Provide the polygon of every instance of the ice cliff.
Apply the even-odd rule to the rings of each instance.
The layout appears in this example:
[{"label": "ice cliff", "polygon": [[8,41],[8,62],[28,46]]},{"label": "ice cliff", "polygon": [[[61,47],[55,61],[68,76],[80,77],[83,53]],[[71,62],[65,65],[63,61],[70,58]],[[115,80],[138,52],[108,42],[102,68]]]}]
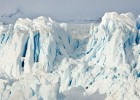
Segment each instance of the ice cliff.
[{"label": "ice cliff", "polygon": [[140,100],[140,78],[139,80],[140,74],[140,55],[140,15],[136,20],[132,13],[120,14],[114,12],[110,13],[105,13],[100,24],[91,24],[89,32],[86,37],[79,38],[74,37],[68,29],[67,23],[58,23],[50,18],[40,17],[32,20],[19,18],[14,25],[0,25],[0,89],[0,99],[5,100],[9,99],[11,100],[15,100],[17,96],[22,100],[28,99],[31,100],[67,100],[67,97],[64,92],[75,87],[82,86],[85,90],[84,95],[90,95],[98,91],[102,94],[106,94],[106,100]]},{"label": "ice cliff", "polygon": [[68,54],[71,53],[72,49],[71,44],[72,43],[71,36],[61,28],[60,27],[57,23],[52,21],[50,18],[40,17],[38,18],[33,20],[27,19],[18,19],[13,27],[10,27],[10,29],[13,28],[13,29],[10,33],[8,29],[5,33],[2,29],[3,32],[1,32],[1,46],[2,44],[1,51],[1,55],[2,59],[0,60],[1,62],[1,69],[4,73],[5,72],[10,75],[16,76],[22,74],[22,72],[26,73],[30,73],[32,70],[33,64],[37,63],[41,65],[46,72],[50,72],[54,70],[54,65],[55,59],[60,56],[68,57]]}]

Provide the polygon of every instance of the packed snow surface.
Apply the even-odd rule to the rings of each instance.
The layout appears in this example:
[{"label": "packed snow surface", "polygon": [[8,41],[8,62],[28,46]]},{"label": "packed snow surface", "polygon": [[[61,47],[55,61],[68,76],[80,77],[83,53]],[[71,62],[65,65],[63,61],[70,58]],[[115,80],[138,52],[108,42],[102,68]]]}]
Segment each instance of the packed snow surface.
[{"label": "packed snow surface", "polygon": [[140,44],[140,15],[136,20],[132,13],[120,14],[113,12],[111,13],[106,13],[102,18],[101,23],[93,23],[86,25],[71,24],[63,23],[59,23],[50,18],[47,18],[42,16],[32,20],[19,18],[14,24],[4,25],[0,23],[0,89],[0,100],[67,100],[140,100]]}]

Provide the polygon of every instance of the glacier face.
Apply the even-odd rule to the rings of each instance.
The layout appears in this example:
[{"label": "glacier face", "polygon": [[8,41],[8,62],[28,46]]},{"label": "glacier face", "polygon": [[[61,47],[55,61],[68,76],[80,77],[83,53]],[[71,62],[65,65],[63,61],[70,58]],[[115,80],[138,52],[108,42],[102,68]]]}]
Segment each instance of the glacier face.
[{"label": "glacier face", "polygon": [[15,25],[0,25],[0,57],[1,55],[0,64],[0,99],[5,100],[7,99],[14,100],[18,97],[22,100],[28,99],[31,100],[66,100],[68,99],[65,92],[75,87],[82,86],[85,91],[83,95],[89,96],[98,91],[102,94],[106,94],[106,100],[115,100],[113,99],[122,100],[140,100],[140,89],[139,85],[140,81],[139,63],[140,57],[139,55],[140,51],[139,39],[140,35],[140,16],[136,20],[132,13],[120,14],[114,12],[111,13],[107,13],[104,15],[100,24],[91,24],[89,32],[87,36],[77,37],[73,37],[66,23],[58,23],[50,18],[41,17],[31,20],[27,18],[25,19],[20,18],[16,21]]},{"label": "glacier face", "polygon": [[[67,33],[55,22],[54,22],[49,18],[40,17],[38,18],[33,20],[33,21],[29,19],[21,19],[17,20],[14,26],[14,28],[12,32],[14,34],[8,36],[9,38],[7,39],[5,44],[3,48],[7,47],[6,50],[8,51],[2,50],[2,59],[7,59],[7,61],[0,60],[2,61],[1,70],[2,70],[8,74],[14,76],[16,76],[22,74],[22,72],[26,73],[30,73],[32,71],[32,67],[34,63],[37,63],[41,65],[46,72],[50,72],[54,70],[54,62],[58,55],[59,56],[60,55],[65,57],[67,56],[68,58],[68,53],[70,53],[72,51],[71,44],[72,43],[71,36]],[[3,43],[6,37],[5,35],[6,35],[10,34],[7,32],[5,32],[1,34],[3,36],[1,42]],[[6,43],[10,41],[10,43],[8,44]],[[10,38],[12,38],[11,42],[10,39]]]}]

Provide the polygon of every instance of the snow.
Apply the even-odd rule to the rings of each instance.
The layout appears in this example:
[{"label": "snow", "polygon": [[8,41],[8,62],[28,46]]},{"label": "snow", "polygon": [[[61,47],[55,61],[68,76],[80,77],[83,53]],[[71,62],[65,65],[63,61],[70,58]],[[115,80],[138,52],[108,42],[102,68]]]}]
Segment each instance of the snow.
[{"label": "snow", "polygon": [[66,99],[67,100],[94,100],[92,99],[99,100],[105,100],[103,99],[107,96],[99,94],[99,92],[98,91],[93,94],[90,95],[84,94],[85,90],[81,87],[79,86],[77,87],[71,88],[70,90],[64,91],[64,100]]},{"label": "snow", "polygon": [[140,53],[139,34],[140,33],[139,28],[139,15],[136,20],[132,13],[119,14],[115,12],[107,12],[102,18],[101,23],[81,24],[77,24],[59,23],[52,19],[48,17],[48,18],[42,16],[32,20],[27,18],[19,18],[14,25],[6,25],[0,24],[0,57],[1,55],[0,64],[0,100],[4,100],[8,99],[13,100],[17,99],[22,100],[80,100],[94,100],[92,99],[101,100],[123,100],[140,100],[140,86],[139,88],[140,80],[140,71],[139,63],[140,58],[139,53]]}]

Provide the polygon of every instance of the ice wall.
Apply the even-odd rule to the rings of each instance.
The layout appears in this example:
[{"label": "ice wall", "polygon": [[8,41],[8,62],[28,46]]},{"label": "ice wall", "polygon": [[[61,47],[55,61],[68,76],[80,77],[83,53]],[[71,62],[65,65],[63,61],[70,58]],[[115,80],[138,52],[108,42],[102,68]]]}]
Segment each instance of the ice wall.
[{"label": "ice wall", "polygon": [[140,100],[140,90],[139,86],[140,80],[140,62],[140,47],[139,42],[140,38],[139,25],[140,25],[139,18],[135,19],[133,14],[129,13],[123,14],[119,14],[115,12],[111,13],[105,13],[100,24],[91,24],[90,30],[87,36],[79,37],[78,38],[72,37],[68,30],[68,25],[65,23],[60,24],[50,18],[40,17],[32,20],[28,19],[18,19],[14,25],[0,25],[0,57],[1,55],[0,64],[0,84],[0,98],[11,98],[15,99],[14,97],[18,96],[22,99],[31,99],[46,100],[44,99],[62,100],[64,91],[66,91],[74,87],[82,86],[85,91],[83,95],[88,96],[94,93],[98,90],[102,94],[106,94],[106,100],[113,100],[115,99],[120,100]]},{"label": "ice wall", "polygon": [[[92,36],[89,41],[87,47],[87,53],[86,57],[87,61],[91,60],[95,63],[94,64],[98,63],[102,65],[104,64],[110,66],[117,66],[121,64],[129,63],[130,64],[133,58],[132,48],[136,42],[136,36],[137,34],[135,24],[134,16],[130,13],[124,14],[120,14],[120,15],[114,12],[112,13],[107,13],[103,16],[102,21],[96,30],[99,30],[97,31],[92,31]],[[94,28],[90,29],[93,30],[93,29]]]},{"label": "ice wall", "polygon": [[[68,54],[72,52],[72,46],[71,48],[72,40],[70,34],[68,34],[65,30],[61,28],[59,24],[51,19],[51,18],[40,17],[38,18],[33,20],[27,19],[18,19],[15,24],[13,31],[11,28],[5,32],[3,28],[1,30],[1,51],[0,49],[2,59],[0,59],[1,65],[0,69],[8,74],[14,76],[19,75],[24,72],[25,73],[30,73],[32,70],[32,66],[36,63],[37,63],[44,68],[43,69],[47,72],[52,72],[54,69],[54,63],[58,56],[62,57],[66,57],[70,56]],[[5,26],[0,26],[3,27]]]}]

